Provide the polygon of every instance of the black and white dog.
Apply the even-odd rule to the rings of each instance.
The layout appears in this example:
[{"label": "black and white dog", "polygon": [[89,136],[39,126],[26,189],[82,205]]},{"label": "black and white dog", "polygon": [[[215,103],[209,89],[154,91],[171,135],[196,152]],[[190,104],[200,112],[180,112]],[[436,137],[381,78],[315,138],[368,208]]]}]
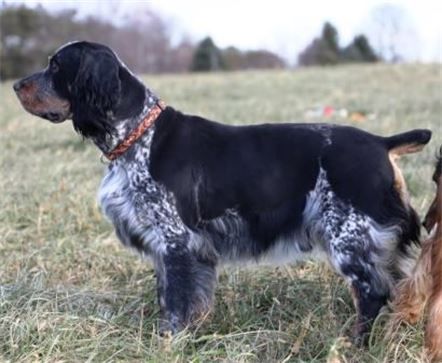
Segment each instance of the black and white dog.
[{"label": "black and white dog", "polygon": [[288,262],[313,254],[321,254],[350,285],[358,315],[355,336],[361,338],[369,331],[371,323],[390,296],[400,272],[399,266],[410,244],[419,241],[419,221],[409,202],[404,179],[394,160],[399,155],[420,150],[430,139],[431,131],[416,130],[389,137],[377,136],[354,128],[321,124],[290,124],[247,126],[230,126],[183,114],[171,107],[162,106],[158,98],[135,77],[108,47],[90,42],[74,42],[64,46],[51,57],[47,68],[15,83],[14,88],[24,108],[31,113],[54,122],[72,119],[75,130],[93,141],[111,161],[99,191],[99,201],[104,212],[114,225],[118,236],[123,243],[152,258],[157,275],[158,295],[162,318],[161,331],[178,331],[206,313],[211,308],[218,264],[234,261],[252,260],[258,262],[283,259]]}]

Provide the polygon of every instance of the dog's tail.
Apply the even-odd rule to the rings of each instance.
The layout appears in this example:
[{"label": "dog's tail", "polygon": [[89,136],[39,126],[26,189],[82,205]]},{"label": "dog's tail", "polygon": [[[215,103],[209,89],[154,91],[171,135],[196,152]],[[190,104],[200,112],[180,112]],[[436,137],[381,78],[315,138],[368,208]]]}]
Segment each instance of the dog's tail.
[{"label": "dog's tail", "polygon": [[[419,151],[431,140],[431,131],[423,128],[414,130],[388,137],[382,137],[381,140],[387,150],[394,175],[394,190],[391,197],[396,201],[390,205],[395,206],[395,214],[400,222],[402,231],[398,247],[398,253],[403,257],[399,259],[401,265],[413,264],[416,262],[415,257],[410,251],[414,244],[420,245],[420,221],[418,215],[409,203],[409,196],[406,183],[402,173],[396,161],[402,155]],[[399,267],[399,270],[403,271],[403,267]]]},{"label": "dog's tail", "polygon": [[424,146],[430,141],[432,134],[430,130],[426,129],[418,129],[388,137],[382,138],[386,147],[389,152],[396,155],[400,155],[417,152],[423,149]]}]

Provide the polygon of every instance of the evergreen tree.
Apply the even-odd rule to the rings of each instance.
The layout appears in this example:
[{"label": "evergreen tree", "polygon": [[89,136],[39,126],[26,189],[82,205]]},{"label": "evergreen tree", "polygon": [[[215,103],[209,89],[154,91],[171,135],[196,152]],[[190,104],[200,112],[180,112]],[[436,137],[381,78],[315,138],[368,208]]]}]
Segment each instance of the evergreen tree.
[{"label": "evergreen tree", "polygon": [[366,36],[364,35],[359,35],[354,38],[353,43],[355,46],[359,51],[361,55],[362,60],[366,62],[375,62],[379,60],[378,57],[371,46]]},{"label": "evergreen tree", "polygon": [[345,62],[375,62],[380,60],[374,51],[365,35],[357,35],[350,44],[343,49],[339,47],[339,39],[338,32],[334,26],[330,23],[326,22],[322,28],[321,37],[316,38],[298,55],[298,63],[301,65],[333,65]]},{"label": "evergreen tree", "polygon": [[337,55],[339,52],[339,38],[337,29],[330,23],[326,22],[323,27],[322,32],[322,39],[326,46],[333,52]]},{"label": "evergreen tree", "polygon": [[191,66],[191,71],[215,71],[219,70],[224,69],[224,64],[221,53],[210,37],[207,37],[200,42],[196,48],[193,58]]},{"label": "evergreen tree", "polygon": [[330,22],[326,22],[323,27],[320,39],[316,38],[302,51],[298,57],[298,63],[302,65],[333,65],[339,63],[340,54],[338,33],[335,27]]},{"label": "evergreen tree", "polygon": [[342,50],[341,54],[341,58],[343,62],[377,62],[379,59],[372,48],[366,36],[362,35],[357,35],[353,40],[347,47]]}]

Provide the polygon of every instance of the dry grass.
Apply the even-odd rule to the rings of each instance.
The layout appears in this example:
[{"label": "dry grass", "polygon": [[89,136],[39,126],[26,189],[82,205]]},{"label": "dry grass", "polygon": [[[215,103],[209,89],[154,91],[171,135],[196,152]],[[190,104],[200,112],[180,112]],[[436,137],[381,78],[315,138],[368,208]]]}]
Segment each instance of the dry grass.
[{"label": "dry grass", "polygon": [[[360,350],[349,345],[345,338],[354,319],[351,298],[342,281],[324,266],[308,262],[297,266],[243,271],[232,270],[221,274],[214,315],[195,332],[185,332],[171,341],[163,340],[155,336],[157,309],[152,268],[121,246],[96,206],[95,195],[104,168],[94,147],[74,134],[70,124],[54,125],[26,114],[20,107],[11,90],[11,82],[0,85],[1,95],[0,140],[2,147],[0,158],[0,361],[54,361],[242,362],[421,362],[422,326],[404,327],[389,341],[385,341],[385,316],[378,319],[368,349]],[[392,134],[412,128],[427,127],[434,131],[433,141],[422,153],[408,156],[400,162],[411,191],[413,204],[422,216],[432,197],[433,189],[430,179],[435,150],[441,143],[441,66],[410,65],[406,66],[375,65],[276,72],[258,72],[147,77],[146,82],[169,103],[187,112],[230,123],[249,123],[303,120],[305,110],[316,105],[330,104],[351,109],[373,111],[378,118],[356,125],[381,134]]]}]

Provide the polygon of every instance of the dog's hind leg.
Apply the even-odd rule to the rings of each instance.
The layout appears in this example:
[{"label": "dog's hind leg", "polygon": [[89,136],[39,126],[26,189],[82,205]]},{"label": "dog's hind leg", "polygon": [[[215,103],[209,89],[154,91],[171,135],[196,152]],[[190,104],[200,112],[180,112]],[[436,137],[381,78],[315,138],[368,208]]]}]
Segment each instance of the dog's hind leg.
[{"label": "dog's hind leg", "polygon": [[369,219],[362,215],[352,211],[346,218],[340,221],[335,219],[336,225],[328,230],[327,248],[330,261],[336,270],[343,276],[350,286],[357,313],[357,319],[354,329],[354,340],[358,343],[366,343],[372,324],[389,297],[393,279],[389,266],[389,261],[391,254],[389,246],[394,245],[395,234],[388,230],[380,231],[372,225]]},{"label": "dog's hind leg", "polygon": [[357,343],[365,343],[370,331],[372,323],[378,315],[381,308],[385,305],[390,294],[389,282],[390,278],[387,270],[378,267],[370,251],[359,248],[367,242],[360,240],[353,240],[352,245],[348,245],[344,247],[339,243],[331,243],[330,254],[333,265],[349,284],[357,314],[357,320],[354,327],[353,336]]},{"label": "dog's hind leg", "polygon": [[168,244],[166,251],[155,259],[157,282],[158,299],[160,307],[160,334],[164,334],[168,332],[174,334],[202,318],[204,318],[210,310],[213,302],[213,294],[216,282],[216,259],[206,256],[199,255],[194,252],[191,253],[182,241],[178,241]]}]

